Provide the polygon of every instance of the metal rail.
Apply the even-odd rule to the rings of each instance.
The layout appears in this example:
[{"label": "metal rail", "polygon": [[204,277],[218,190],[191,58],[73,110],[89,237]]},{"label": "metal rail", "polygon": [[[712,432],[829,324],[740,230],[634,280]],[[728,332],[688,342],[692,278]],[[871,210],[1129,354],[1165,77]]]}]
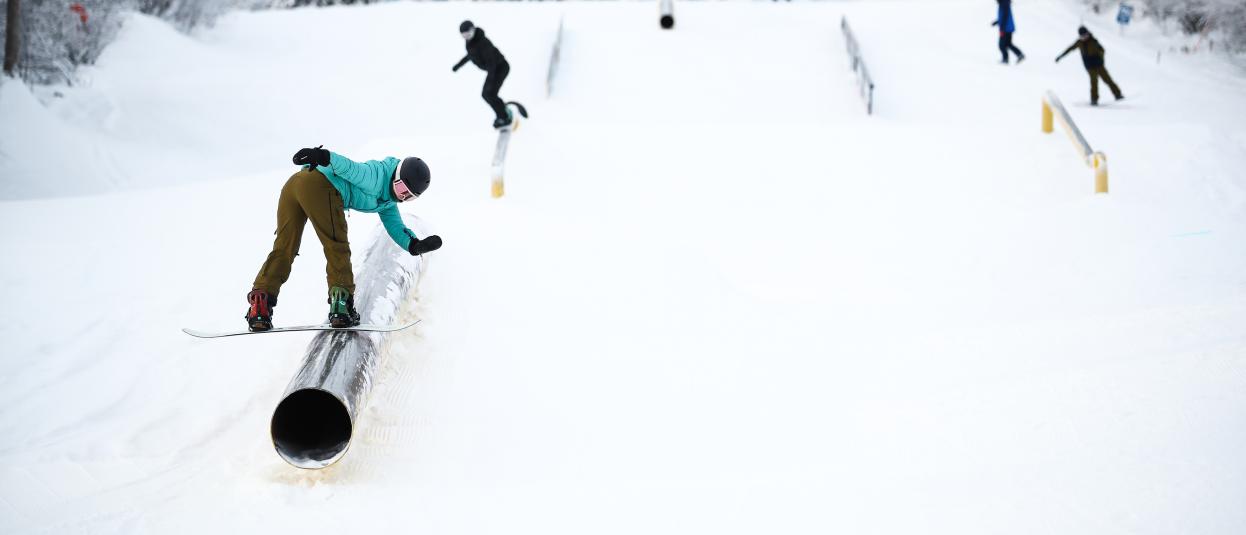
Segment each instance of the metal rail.
[{"label": "metal rail", "polygon": [[851,66],[857,77],[859,92],[867,107],[867,114],[872,114],[873,106],[873,97],[874,83],[864,62],[858,41],[849,26],[845,16],[841,18],[841,29],[845,38],[846,48],[851,62]]},{"label": "metal rail", "polygon": [[[293,466],[306,469],[319,469],[333,464],[345,454],[350,444],[357,417],[374,383],[381,357],[380,351],[385,333],[365,332],[322,331],[312,339],[302,364],[287,388],[272,417],[271,434],[277,453]],[[414,257],[396,245],[382,229],[378,233],[363,257],[357,279],[355,302],[363,323],[386,325],[396,322],[401,308],[416,285],[423,267],[423,257]],[[421,229],[417,218],[405,215],[409,228]]]},{"label": "metal rail", "polygon": [[557,73],[560,61],[560,52],[563,33],[563,25],[564,19],[560,17],[559,25],[553,46],[547,72],[546,95],[548,99],[551,96],[554,83],[554,78]]},{"label": "metal rail", "polygon": [[1051,91],[1047,91],[1043,96],[1042,123],[1042,132],[1049,133],[1053,131],[1053,122],[1059,122],[1073,144],[1083,162],[1094,170],[1095,176],[1095,193],[1108,193],[1108,185],[1107,161],[1105,153],[1094,151],[1058,97]]}]

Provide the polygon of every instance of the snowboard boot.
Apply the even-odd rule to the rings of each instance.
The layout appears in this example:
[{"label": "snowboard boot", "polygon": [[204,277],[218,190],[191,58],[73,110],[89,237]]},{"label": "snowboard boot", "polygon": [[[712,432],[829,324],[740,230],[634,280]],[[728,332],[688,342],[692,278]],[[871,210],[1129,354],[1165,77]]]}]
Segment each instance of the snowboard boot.
[{"label": "snowboard boot", "polygon": [[249,330],[253,332],[260,332],[272,329],[272,320],[273,314],[272,309],[276,304],[277,298],[262,290],[254,289],[246,295],[250,307],[245,317],[248,323]]},{"label": "snowboard boot", "polygon": [[360,324],[360,316],[355,307],[352,294],[344,288],[335,286],[330,289],[328,302],[330,306],[329,318],[329,322],[333,328],[344,328],[356,326]]},{"label": "snowboard boot", "polygon": [[507,117],[495,119],[492,126],[496,129],[503,129],[508,127],[513,124],[513,113],[508,107],[507,112]]}]

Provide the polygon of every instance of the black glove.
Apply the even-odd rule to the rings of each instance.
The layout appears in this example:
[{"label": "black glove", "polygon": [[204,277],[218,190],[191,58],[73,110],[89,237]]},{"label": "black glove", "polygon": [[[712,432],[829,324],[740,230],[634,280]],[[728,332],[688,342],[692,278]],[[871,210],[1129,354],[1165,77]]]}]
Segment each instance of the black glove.
[{"label": "black glove", "polygon": [[442,245],[442,239],[436,235],[431,235],[422,240],[412,238],[409,245],[408,250],[411,255],[418,255],[439,249]]},{"label": "black glove", "polygon": [[997,20],[993,22],[992,21],[991,26],[997,26],[999,25],[999,21]]},{"label": "black glove", "polygon": [[313,165],[326,167],[330,165],[330,152],[320,147],[323,145],[312,148],[303,148],[296,152],[292,159],[294,165]]}]

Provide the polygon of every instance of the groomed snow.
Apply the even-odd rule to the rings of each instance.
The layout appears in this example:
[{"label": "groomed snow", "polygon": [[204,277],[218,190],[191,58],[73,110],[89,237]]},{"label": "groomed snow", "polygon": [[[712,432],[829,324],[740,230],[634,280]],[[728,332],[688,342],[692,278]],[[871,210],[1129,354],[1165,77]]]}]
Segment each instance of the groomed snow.
[{"label": "groomed snow", "polygon": [[[1162,36],[1143,30],[1120,36],[1108,16],[1090,17],[1070,0],[1016,2],[1017,43],[1029,56],[1021,66],[999,66],[991,1],[899,0],[801,3],[678,3],[675,31],[659,31],[654,3],[407,3],[234,14],[189,38],[152,19],[135,16],[79,87],[31,89],[0,80],[0,262],[8,304],[0,314],[0,533],[1218,533],[1246,533],[1246,107],[1246,75],[1224,61],[1154,53]],[[271,244],[274,207],[295,149],[319,144],[358,160],[418,154],[430,163],[434,185],[404,208],[445,238],[405,315],[423,323],[391,339],[386,362],[348,454],[328,470],[302,472],[279,460],[268,437],[269,418],[312,335],[279,334],[204,341],[181,334],[179,328],[240,329],[250,282]],[[511,141],[505,198],[489,198],[490,114],[479,96],[483,72],[449,69],[463,53],[456,25],[467,17],[485,29],[513,66],[501,96],[524,102],[533,114]],[[310,232],[275,313],[278,324],[317,323],[325,314],[323,253]],[[1129,98],[1120,105],[1089,109],[1085,74],[1076,56],[1054,63],[1084,17],[1108,50],[1108,67]],[[1050,88],[1063,99],[1092,145],[1110,158],[1111,194],[1094,196],[1092,176],[1062,133],[1040,133],[1040,96]],[[876,116],[866,116],[845,57],[839,23],[846,13],[877,81]],[[560,16],[566,26],[554,96],[544,99],[546,66]],[[354,212],[348,221],[358,252],[375,231],[376,217]]]}]

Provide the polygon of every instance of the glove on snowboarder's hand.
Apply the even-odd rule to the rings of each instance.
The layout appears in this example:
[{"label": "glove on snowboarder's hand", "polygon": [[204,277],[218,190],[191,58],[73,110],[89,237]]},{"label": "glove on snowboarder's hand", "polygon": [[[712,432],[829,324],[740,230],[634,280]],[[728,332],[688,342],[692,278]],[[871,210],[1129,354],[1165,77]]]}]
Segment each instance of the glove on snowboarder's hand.
[{"label": "glove on snowboarder's hand", "polygon": [[326,167],[330,165],[330,154],[328,150],[321,148],[323,145],[313,148],[303,148],[296,152],[292,159],[293,163],[297,165],[313,165]]},{"label": "glove on snowboarder's hand", "polygon": [[442,239],[436,235],[431,235],[422,240],[412,239],[409,246],[408,250],[411,255],[418,255],[436,250],[440,248],[442,244]]}]

